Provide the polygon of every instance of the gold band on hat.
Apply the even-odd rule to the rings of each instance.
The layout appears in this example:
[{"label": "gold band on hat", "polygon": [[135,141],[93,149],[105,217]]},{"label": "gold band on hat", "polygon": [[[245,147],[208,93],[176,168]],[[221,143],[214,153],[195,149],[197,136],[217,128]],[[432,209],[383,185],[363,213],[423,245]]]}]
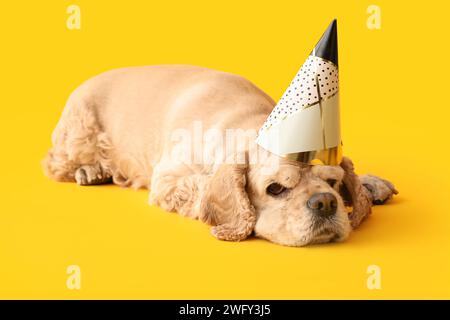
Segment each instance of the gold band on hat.
[{"label": "gold band on hat", "polygon": [[281,156],[288,159],[293,160],[312,165],[329,165],[331,166],[340,164],[342,160],[342,143],[337,146],[330,148],[314,151],[301,152],[286,154]]}]

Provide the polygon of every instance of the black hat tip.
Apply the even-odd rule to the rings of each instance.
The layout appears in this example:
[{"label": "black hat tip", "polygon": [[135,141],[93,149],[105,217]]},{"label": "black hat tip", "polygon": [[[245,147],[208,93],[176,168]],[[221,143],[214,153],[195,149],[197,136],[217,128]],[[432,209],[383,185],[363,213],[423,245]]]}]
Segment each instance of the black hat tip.
[{"label": "black hat tip", "polygon": [[333,36],[337,37],[337,20],[338,19],[334,18],[329,25],[326,31],[325,30],[324,36],[328,34],[329,36]]},{"label": "black hat tip", "polygon": [[332,21],[316,46],[314,51],[316,56],[323,58],[337,65],[338,65],[338,53],[337,30],[337,20],[335,17]]}]

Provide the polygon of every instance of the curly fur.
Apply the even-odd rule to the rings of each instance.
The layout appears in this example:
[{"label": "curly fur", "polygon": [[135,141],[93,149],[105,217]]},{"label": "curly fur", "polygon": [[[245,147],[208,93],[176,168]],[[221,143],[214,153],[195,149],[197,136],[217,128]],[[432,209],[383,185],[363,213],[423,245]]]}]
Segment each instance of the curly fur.
[{"label": "curly fur", "polygon": [[248,237],[253,230],[256,222],[256,215],[255,210],[249,199],[245,189],[246,185],[246,177],[247,165],[222,165],[219,169],[208,183],[204,190],[204,194],[201,199],[200,210],[200,220],[216,226],[212,230],[213,235],[222,240],[235,241],[239,241]]},{"label": "curly fur", "polygon": [[100,165],[105,173],[111,173],[111,157],[109,153],[112,148],[111,144],[106,134],[102,131],[98,120],[95,113],[95,108],[82,101],[75,102],[69,99],[68,103],[59,122],[52,135],[53,148],[49,150],[47,158],[43,162],[43,167],[45,172],[48,177],[58,181],[69,182],[75,181],[75,171],[82,165]]}]

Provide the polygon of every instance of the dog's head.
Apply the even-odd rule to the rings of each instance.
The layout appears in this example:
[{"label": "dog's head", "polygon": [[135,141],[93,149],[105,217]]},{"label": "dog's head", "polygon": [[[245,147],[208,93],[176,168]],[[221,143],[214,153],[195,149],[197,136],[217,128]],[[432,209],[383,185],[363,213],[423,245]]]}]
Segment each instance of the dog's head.
[{"label": "dog's head", "polygon": [[279,158],[277,165],[273,165],[273,156],[263,163],[252,165],[231,165],[223,164],[211,179],[202,198],[201,205],[201,219],[213,225],[213,233],[218,239],[238,241],[244,239],[253,232],[257,236],[279,244],[291,246],[302,246],[310,244],[345,240],[352,229],[345,205],[352,205],[354,210],[370,210],[369,203],[357,203],[362,199],[359,195],[362,191],[349,159],[344,159],[340,166],[319,166],[302,165],[297,162]]}]

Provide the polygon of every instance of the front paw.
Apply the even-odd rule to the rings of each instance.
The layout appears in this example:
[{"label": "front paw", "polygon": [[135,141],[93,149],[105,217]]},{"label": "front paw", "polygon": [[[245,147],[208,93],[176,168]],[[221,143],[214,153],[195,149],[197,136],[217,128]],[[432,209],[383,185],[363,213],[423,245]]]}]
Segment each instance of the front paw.
[{"label": "front paw", "polygon": [[390,182],[381,178],[371,175],[364,175],[359,177],[361,183],[369,192],[372,198],[372,203],[375,205],[379,205],[383,204],[392,198],[393,194],[399,194],[394,185]]}]

